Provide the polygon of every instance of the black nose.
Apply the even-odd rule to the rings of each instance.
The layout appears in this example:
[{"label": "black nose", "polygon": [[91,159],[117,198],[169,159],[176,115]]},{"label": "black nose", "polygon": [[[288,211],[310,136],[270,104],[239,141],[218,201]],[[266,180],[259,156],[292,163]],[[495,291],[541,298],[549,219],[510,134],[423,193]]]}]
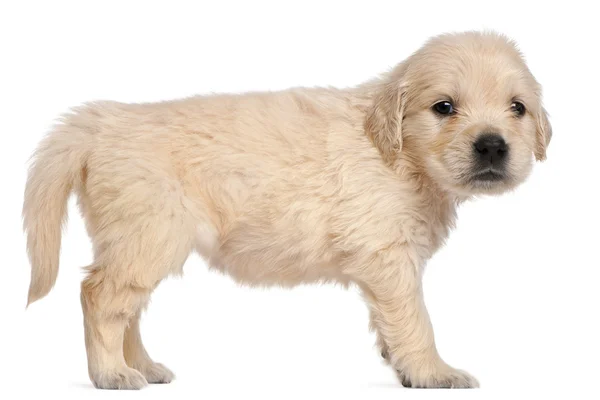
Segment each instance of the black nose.
[{"label": "black nose", "polygon": [[497,134],[482,134],[474,143],[475,152],[480,161],[490,166],[500,166],[505,160],[508,153],[508,146],[502,137]]}]

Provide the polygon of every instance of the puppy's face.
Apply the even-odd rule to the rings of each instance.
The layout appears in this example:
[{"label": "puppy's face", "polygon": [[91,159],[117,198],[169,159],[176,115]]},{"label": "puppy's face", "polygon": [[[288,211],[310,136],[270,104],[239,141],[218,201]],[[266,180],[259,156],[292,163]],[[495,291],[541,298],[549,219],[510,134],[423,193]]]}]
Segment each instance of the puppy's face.
[{"label": "puppy's face", "polygon": [[499,35],[470,33],[444,36],[434,39],[393,72],[387,90],[397,87],[399,95],[391,111],[396,107],[398,116],[396,138],[395,151],[404,152],[424,168],[428,176],[446,190],[462,195],[502,192],[513,188],[525,180],[531,169],[533,156],[540,160],[545,159],[545,150],[551,136],[551,129],[541,104],[540,89],[514,45]]}]

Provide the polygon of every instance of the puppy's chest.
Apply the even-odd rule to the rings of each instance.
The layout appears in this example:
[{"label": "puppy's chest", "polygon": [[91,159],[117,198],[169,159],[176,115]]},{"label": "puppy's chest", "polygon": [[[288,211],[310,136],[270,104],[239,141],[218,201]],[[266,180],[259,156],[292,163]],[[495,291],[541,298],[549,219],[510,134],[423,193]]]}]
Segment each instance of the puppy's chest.
[{"label": "puppy's chest", "polygon": [[444,202],[434,206],[426,207],[423,211],[424,219],[428,227],[429,245],[429,256],[433,255],[445,242],[449,235],[450,231],[454,228],[456,220],[456,210],[453,204]]},{"label": "puppy's chest", "polygon": [[411,245],[420,257],[422,261],[428,260],[444,244],[455,224],[456,216],[455,208],[450,204],[443,201],[437,202],[433,204],[423,201],[420,206],[414,208],[408,212],[403,213],[403,216],[410,215],[409,218],[401,218],[402,230],[402,236],[400,240]]}]

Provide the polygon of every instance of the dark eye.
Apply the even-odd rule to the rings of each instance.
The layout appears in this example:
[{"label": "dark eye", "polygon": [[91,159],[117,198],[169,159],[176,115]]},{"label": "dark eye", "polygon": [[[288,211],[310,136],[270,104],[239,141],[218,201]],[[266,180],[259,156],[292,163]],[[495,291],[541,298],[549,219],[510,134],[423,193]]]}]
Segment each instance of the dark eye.
[{"label": "dark eye", "polygon": [[447,101],[441,101],[433,105],[433,110],[440,115],[449,115],[454,114],[454,108],[451,102]]},{"label": "dark eye", "polygon": [[524,115],[526,110],[525,106],[520,102],[516,101],[511,104],[511,110],[519,117]]}]

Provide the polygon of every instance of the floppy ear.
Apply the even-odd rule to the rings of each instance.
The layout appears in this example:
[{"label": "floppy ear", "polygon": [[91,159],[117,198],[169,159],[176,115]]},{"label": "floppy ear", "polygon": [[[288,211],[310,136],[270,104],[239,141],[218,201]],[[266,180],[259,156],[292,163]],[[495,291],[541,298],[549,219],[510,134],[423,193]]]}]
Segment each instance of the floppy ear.
[{"label": "floppy ear", "polygon": [[548,119],[548,115],[544,107],[540,107],[539,111],[537,112],[536,119],[536,144],[534,152],[537,161],[544,161],[546,158],[546,149],[549,144],[551,140],[552,134],[552,128],[550,124]]},{"label": "floppy ear", "polygon": [[401,75],[401,69],[392,74],[391,78],[381,85],[373,97],[373,102],[367,113],[364,127],[367,135],[380,152],[384,160],[388,163],[392,163],[395,158],[402,148],[402,121],[404,113],[406,98],[406,85],[402,79],[398,79],[398,75]]}]

